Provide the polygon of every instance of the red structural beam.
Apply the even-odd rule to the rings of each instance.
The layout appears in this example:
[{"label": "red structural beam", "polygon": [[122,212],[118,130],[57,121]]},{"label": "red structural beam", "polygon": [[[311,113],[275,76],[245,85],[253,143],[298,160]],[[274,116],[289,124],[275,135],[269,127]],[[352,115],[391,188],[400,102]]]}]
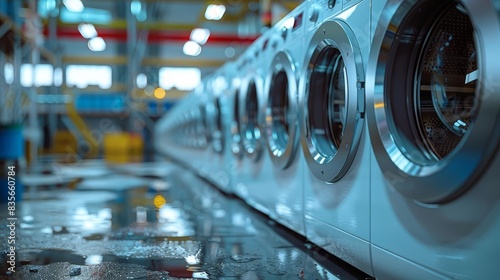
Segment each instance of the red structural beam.
[{"label": "red structural beam", "polygon": [[[176,31],[149,31],[148,38],[148,43],[184,43],[188,41],[190,36],[190,32]],[[206,44],[223,44],[227,45],[231,43],[250,44],[259,36],[242,37],[232,34],[219,34],[215,33],[210,35]],[[127,30],[98,28],[98,36],[106,40],[112,40],[124,42],[127,40]],[[58,27],[57,34],[58,38],[65,39],[78,39],[87,40],[82,37],[80,33],[76,27]],[[44,28],[44,35],[48,36],[48,29]]]}]

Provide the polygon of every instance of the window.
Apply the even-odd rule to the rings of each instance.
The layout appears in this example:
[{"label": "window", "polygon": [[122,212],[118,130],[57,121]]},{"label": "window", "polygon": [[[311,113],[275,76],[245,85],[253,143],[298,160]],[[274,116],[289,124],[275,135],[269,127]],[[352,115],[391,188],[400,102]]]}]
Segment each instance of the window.
[{"label": "window", "polygon": [[169,90],[175,88],[179,90],[186,91],[193,90],[200,82],[201,78],[201,74],[200,69],[196,68],[165,67],[161,67],[159,71],[159,86],[164,89]]},{"label": "window", "polygon": [[78,88],[85,88],[91,85],[98,86],[103,89],[109,89],[112,85],[112,70],[110,66],[88,65],[68,65],[66,69],[66,86],[71,87],[75,86]]}]

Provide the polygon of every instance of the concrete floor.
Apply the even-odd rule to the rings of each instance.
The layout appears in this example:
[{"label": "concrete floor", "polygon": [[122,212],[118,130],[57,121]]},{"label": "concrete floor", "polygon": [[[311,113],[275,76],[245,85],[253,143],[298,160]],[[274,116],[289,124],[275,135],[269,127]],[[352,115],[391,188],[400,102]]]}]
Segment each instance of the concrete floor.
[{"label": "concrete floor", "polygon": [[[27,175],[23,180],[27,184],[23,200],[16,205],[15,253],[16,257],[15,273],[8,273],[9,248],[7,242],[10,231],[7,222],[1,222],[0,229],[0,252],[4,252],[0,260],[0,279],[228,279],[366,279],[365,275],[312,245],[251,209],[239,199],[223,194],[188,171],[167,162],[110,166],[98,161],[66,165],[46,164],[43,173]],[[7,210],[0,212],[0,221],[7,221]],[[6,208],[7,204],[0,204],[0,208]]]}]

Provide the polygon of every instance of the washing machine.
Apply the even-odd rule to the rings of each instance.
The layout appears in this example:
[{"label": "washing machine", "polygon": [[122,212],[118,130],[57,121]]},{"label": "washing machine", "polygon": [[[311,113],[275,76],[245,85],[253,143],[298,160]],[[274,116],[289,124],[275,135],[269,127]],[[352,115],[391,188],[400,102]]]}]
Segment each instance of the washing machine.
[{"label": "washing machine", "polygon": [[263,102],[262,111],[263,115],[262,132],[263,143],[262,168],[260,173],[255,178],[260,182],[247,191],[252,203],[265,209],[271,218],[294,231],[304,235],[305,231],[303,216],[303,171],[305,165],[299,143],[300,129],[299,125],[298,82],[301,73],[304,56],[304,36],[305,28],[304,19],[307,5],[303,4],[297,7],[268,31],[270,34],[264,42],[268,54],[265,62],[267,67],[264,78]]},{"label": "washing machine", "polygon": [[228,162],[231,160],[231,135],[230,106],[229,102],[232,91],[231,86],[231,82],[236,72],[234,63],[227,62],[213,73],[213,77],[208,84],[209,92],[208,102],[206,104],[206,116],[209,133],[210,142],[208,152],[208,156],[203,158],[204,165],[201,172],[201,175],[223,191],[229,193],[233,193],[230,182],[231,175]]},{"label": "washing machine", "polygon": [[197,171],[202,171],[210,155],[209,146],[211,139],[210,124],[208,115],[213,114],[206,104],[210,101],[207,85],[211,77],[206,77],[198,87],[191,93],[187,96],[158,121],[155,127],[155,137],[154,141],[155,149],[161,154],[171,158],[183,165]]},{"label": "washing machine", "polygon": [[370,157],[371,145],[368,137],[365,119],[365,72],[369,54],[371,1],[312,1],[309,15],[321,19],[321,23],[307,43],[304,74],[300,83],[300,88],[303,93],[301,101],[301,117],[302,123],[301,144],[307,166],[305,173],[304,194],[304,205],[306,236],[312,242],[368,274],[373,275],[370,250]]},{"label": "washing machine", "polygon": [[497,50],[500,45],[500,2],[487,0],[440,1],[422,0],[389,0],[382,11],[372,45],[367,73],[367,116],[373,149],[371,164],[371,247],[375,278],[384,279],[428,279],[443,278],[466,279],[496,279],[498,275],[498,261],[500,257],[500,190],[497,186],[500,170],[500,82],[500,57]]},{"label": "washing machine", "polygon": [[239,90],[234,91],[233,104],[233,123],[236,123],[239,133],[239,137],[233,137],[232,177],[233,181],[232,183],[235,194],[239,196],[246,201],[249,205],[266,214],[270,214],[270,205],[261,200],[259,192],[265,189],[265,183],[269,174],[269,170],[264,170],[264,162],[267,155],[265,152],[264,131],[264,108],[265,104],[264,95],[264,89],[265,77],[270,66],[271,61],[269,53],[269,40],[271,36],[271,32],[266,32],[253,43],[240,57],[237,63],[240,76]]}]

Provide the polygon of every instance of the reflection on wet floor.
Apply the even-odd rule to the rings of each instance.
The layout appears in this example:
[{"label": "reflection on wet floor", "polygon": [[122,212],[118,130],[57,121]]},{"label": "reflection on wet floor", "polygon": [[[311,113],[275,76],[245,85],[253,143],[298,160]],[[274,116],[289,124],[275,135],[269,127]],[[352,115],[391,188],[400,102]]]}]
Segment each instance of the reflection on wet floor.
[{"label": "reflection on wet floor", "polygon": [[[321,251],[308,252],[296,246],[277,232],[277,227],[236,199],[224,195],[189,172],[167,163],[113,167],[104,174],[83,180],[72,190],[65,188],[30,191],[23,202],[17,204],[16,253],[16,272],[3,274],[0,278],[15,279],[319,279],[358,278],[360,274],[351,275],[325,258],[326,254],[319,254],[320,259],[312,257]],[[0,242],[1,258],[0,271],[7,271],[8,251],[7,242]],[[0,225],[0,240],[7,240],[9,230],[6,223]],[[6,221],[6,211],[0,211],[0,219]]]}]

